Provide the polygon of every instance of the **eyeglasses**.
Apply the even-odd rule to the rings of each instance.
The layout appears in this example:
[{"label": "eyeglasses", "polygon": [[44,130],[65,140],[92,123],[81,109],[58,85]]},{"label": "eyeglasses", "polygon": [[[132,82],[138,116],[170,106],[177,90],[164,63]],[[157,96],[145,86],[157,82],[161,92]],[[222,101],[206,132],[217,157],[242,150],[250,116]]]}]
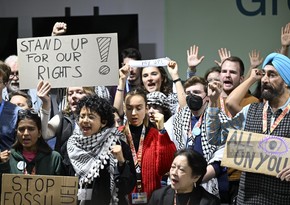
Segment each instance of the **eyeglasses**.
[{"label": "eyeglasses", "polygon": [[20,109],[18,112],[18,118],[23,118],[27,116],[38,117],[38,112],[33,109]]},{"label": "eyeglasses", "polygon": [[15,77],[19,78],[19,74],[18,71],[16,72],[11,72],[11,75],[10,73],[9,79],[13,79]]}]

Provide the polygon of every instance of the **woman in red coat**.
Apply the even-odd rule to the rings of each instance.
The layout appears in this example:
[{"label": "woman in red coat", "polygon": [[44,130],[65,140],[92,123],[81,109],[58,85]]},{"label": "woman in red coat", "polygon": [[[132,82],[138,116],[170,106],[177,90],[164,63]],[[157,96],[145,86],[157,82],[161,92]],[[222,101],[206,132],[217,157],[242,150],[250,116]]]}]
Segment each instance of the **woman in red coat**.
[{"label": "woman in red coat", "polygon": [[161,177],[169,171],[176,149],[175,145],[170,139],[167,133],[163,127],[163,119],[159,114],[156,118],[158,124],[157,129],[150,125],[148,121],[147,110],[148,112],[146,93],[141,89],[137,89],[127,93],[125,100],[125,110],[128,121],[125,126],[120,129],[125,133],[127,142],[131,149],[135,165],[137,176],[137,184],[130,198],[132,204],[135,204],[139,202],[147,203],[153,191],[161,187]]}]

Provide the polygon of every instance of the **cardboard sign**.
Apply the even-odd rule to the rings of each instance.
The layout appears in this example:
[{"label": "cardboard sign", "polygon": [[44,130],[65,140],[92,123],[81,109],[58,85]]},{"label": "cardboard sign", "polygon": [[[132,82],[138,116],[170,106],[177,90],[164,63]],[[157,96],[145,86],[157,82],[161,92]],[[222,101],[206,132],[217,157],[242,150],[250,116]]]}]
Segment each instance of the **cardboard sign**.
[{"label": "cardboard sign", "polygon": [[258,134],[244,131],[236,130],[230,130],[228,135],[224,153],[221,165],[244,171],[265,174],[275,176],[284,168],[290,165],[290,139],[286,138],[268,135]]},{"label": "cardboard sign", "polygon": [[77,35],[59,36],[32,38],[22,38],[17,40],[18,59],[19,69],[19,80],[20,88],[23,89],[36,88],[38,82],[41,80],[49,81],[53,88],[75,86],[118,85],[118,73],[119,66],[118,59],[118,54],[117,33],[109,33],[107,34],[99,34]]},{"label": "cardboard sign", "polygon": [[38,175],[9,174],[3,174],[2,177],[1,205],[57,205],[76,205],[77,203],[78,181],[77,177],[58,176]]}]

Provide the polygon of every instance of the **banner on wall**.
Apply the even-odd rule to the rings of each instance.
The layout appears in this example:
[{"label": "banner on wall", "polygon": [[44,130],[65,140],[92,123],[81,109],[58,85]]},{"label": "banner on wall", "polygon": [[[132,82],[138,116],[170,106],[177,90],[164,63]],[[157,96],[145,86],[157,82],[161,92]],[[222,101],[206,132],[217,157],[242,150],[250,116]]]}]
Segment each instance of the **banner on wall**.
[{"label": "banner on wall", "polygon": [[118,70],[119,66],[118,59],[118,52],[117,33],[107,33],[105,34],[98,34],[76,35],[30,38],[23,38],[17,39],[17,46],[19,70],[19,80],[20,88],[23,89],[36,88],[37,83],[41,80],[49,81],[53,88],[57,88],[73,86],[91,86],[102,85],[106,86],[118,84]]}]

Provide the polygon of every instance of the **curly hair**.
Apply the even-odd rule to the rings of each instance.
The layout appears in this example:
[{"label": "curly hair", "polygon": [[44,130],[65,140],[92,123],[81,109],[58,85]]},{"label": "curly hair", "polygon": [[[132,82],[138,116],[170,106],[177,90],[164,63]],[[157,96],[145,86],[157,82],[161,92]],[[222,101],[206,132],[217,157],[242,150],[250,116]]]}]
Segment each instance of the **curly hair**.
[{"label": "curly hair", "polygon": [[[167,96],[171,93],[172,93],[172,81],[170,80],[166,71],[163,66],[160,66],[156,67],[159,71],[161,75],[161,86],[159,91],[163,93]],[[141,81],[141,84],[144,89],[145,90],[146,90],[144,86],[143,81]],[[142,75],[143,69],[146,67],[142,67],[144,68],[141,68],[141,77]]]},{"label": "curly hair", "polygon": [[110,127],[114,126],[115,122],[114,119],[113,108],[109,101],[103,98],[101,98],[97,95],[90,95],[83,97],[79,102],[76,109],[77,117],[79,117],[80,112],[83,107],[88,108],[90,111],[95,112],[100,116],[101,120],[101,122],[106,124],[105,128],[106,127]]}]

